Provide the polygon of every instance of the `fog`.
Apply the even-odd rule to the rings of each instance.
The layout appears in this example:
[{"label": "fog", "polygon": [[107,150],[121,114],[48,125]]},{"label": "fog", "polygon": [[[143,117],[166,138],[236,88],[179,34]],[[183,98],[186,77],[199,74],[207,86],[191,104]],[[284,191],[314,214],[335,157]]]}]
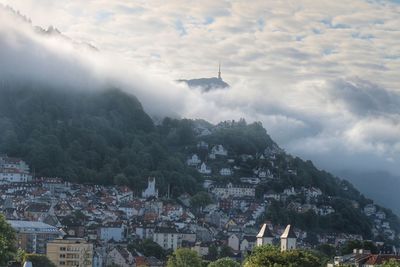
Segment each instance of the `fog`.
[{"label": "fog", "polygon": [[[14,79],[32,81],[48,84],[59,90],[68,90],[72,88],[80,90],[99,90],[111,87],[117,87],[136,96],[150,115],[157,117],[169,116],[191,118],[202,118],[214,123],[224,120],[244,118],[249,122],[261,121],[273,139],[288,152],[316,162],[317,166],[332,171],[347,169],[358,171],[386,170],[398,175],[400,171],[399,157],[400,149],[400,95],[393,85],[398,81],[378,82],[368,76],[352,75],[352,72],[337,74],[334,69],[330,74],[314,72],[303,76],[298,73],[288,71],[293,64],[292,60],[310,60],[312,68],[324,68],[324,72],[332,67],[332,62],[318,62],[312,53],[306,53],[294,48],[272,48],[282,56],[282,64],[269,72],[264,76],[260,74],[247,79],[233,73],[223,77],[232,87],[228,90],[217,90],[204,94],[199,90],[189,89],[186,85],[173,82],[178,78],[198,78],[204,74],[190,72],[181,74],[177,78],[176,72],[156,71],[134,58],[129,58],[116,51],[90,49],[86,44],[59,34],[39,34],[30,23],[0,7],[0,78],[5,81]],[[258,57],[257,52],[245,53],[247,57]],[[235,69],[233,63],[228,61],[225,68]],[[186,55],[185,60],[190,62],[191,58]]]}]

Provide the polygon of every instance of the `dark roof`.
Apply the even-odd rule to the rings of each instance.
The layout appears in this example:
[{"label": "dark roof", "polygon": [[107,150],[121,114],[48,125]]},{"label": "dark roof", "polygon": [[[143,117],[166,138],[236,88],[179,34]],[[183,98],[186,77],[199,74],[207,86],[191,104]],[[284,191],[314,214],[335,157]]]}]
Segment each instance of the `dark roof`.
[{"label": "dark roof", "polygon": [[159,226],[155,228],[154,233],[177,233],[179,232],[175,229],[177,228],[169,227],[161,227]]},{"label": "dark roof", "polygon": [[261,229],[257,235],[256,237],[259,238],[269,237],[273,237],[273,236],[270,230],[267,225],[268,224],[263,224],[262,228]]},{"label": "dark roof", "polygon": [[32,212],[48,212],[50,208],[50,206],[49,204],[41,203],[31,203],[25,210],[25,211]]},{"label": "dark roof", "polygon": [[290,226],[292,225],[287,225],[286,229],[285,230],[281,236],[281,238],[297,238],[297,237],[293,229],[294,228]]},{"label": "dark roof", "polygon": [[256,237],[251,235],[245,235],[243,238],[243,240],[247,240],[249,242],[255,242],[256,241]]}]

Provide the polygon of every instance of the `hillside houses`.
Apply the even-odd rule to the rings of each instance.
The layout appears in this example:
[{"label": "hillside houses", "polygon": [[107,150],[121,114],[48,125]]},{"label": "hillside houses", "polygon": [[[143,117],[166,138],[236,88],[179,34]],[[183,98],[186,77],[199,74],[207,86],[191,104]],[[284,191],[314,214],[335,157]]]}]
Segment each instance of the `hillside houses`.
[{"label": "hillside houses", "polygon": [[9,157],[7,156],[0,156],[0,182],[24,183],[30,182],[32,179],[32,175],[30,174],[30,170],[28,165],[23,160]]}]

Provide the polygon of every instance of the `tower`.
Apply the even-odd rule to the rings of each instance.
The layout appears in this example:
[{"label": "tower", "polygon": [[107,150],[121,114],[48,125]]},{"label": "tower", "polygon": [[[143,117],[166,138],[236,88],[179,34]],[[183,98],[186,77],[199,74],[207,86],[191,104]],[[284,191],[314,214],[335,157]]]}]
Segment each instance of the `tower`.
[{"label": "tower", "polygon": [[273,238],[274,238],[270,230],[267,225],[267,224],[264,223],[262,227],[256,237],[257,238],[256,243],[257,246],[265,245],[269,244],[272,245],[273,243]]},{"label": "tower", "polygon": [[156,188],[156,182],[154,177],[149,177],[148,180],[148,187],[143,191],[142,192],[142,197],[145,198],[153,197],[158,198],[158,190]]},{"label": "tower", "polygon": [[294,228],[290,226],[292,225],[287,225],[287,226],[280,238],[281,240],[281,251],[286,251],[296,249],[296,243],[297,237],[293,229]]},{"label": "tower", "polygon": [[220,79],[222,79],[221,76],[221,64],[219,61],[219,68],[218,75],[218,79],[222,80]]}]

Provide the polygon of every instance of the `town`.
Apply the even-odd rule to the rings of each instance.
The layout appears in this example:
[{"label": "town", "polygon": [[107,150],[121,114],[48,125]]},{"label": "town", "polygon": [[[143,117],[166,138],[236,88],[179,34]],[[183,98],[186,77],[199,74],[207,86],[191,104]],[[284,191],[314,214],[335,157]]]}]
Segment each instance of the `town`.
[{"label": "town", "polygon": [[[272,168],[254,168],[252,177],[240,177],[240,183],[219,182],[215,177],[230,177],[241,168],[236,165],[238,159],[229,157],[229,152],[221,144],[210,147],[204,140],[197,144],[198,153],[188,153],[186,164],[195,169],[204,176],[203,191],[193,196],[185,193],[174,199],[167,194],[163,196],[159,195],[156,177],[147,177],[147,187],[139,193],[125,186],[108,186],[73,183],[55,177],[34,177],[28,165],[23,160],[4,156],[0,157],[0,210],[17,234],[18,247],[28,253],[45,255],[58,266],[109,266],[113,264],[120,266],[165,266],[166,255],[179,248],[189,248],[195,251],[204,259],[212,260],[218,256],[227,256],[240,262],[256,245],[271,244],[279,244],[282,250],[298,248],[311,249],[320,244],[328,244],[335,248],[355,240],[363,241],[363,236],[359,234],[341,233],[321,233],[315,234],[290,225],[280,225],[264,218],[269,207],[275,203],[283,203],[287,209],[299,214],[312,212],[319,216],[326,216],[336,212],[333,207],[320,200],[332,196],[323,196],[322,190],[316,187],[284,188],[281,193],[271,189],[264,192],[261,197],[256,197],[257,187],[265,181],[278,179],[276,171]],[[374,222],[372,233],[376,236],[383,235],[389,240],[395,240],[397,234],[386,219],[387,214],[372,203],[360,208],[360,203],[352,201],[353,208],[359,209]],[[283,152],[276,146],[259,155],[240,155],[240,161],[256,159],[268,166],[278,165],[277,159]],[[397,254],[397,249],[382,242],[374,242],[380,249],[378,257],[366,250],[361,252],[365,263],[370,258],[382,262],[385,256]],[[330,266],[356,262],[361,251],[355,250],[353,254],[335,257]],[[297,175],[297,170],[289,167],[284,171],[290,175]],[[68,251],[79,252],[79,256],[69,255]],[[146,251],[145,245],[152,247],[154,251]],[[208,161],[201,160],[200,152]],[[207,135],[207,132],[201,131],[198,135]],[[310,242],[310,236],[314,236],[316,240]],[[155,243],[158,249],[154,249]]]}]

